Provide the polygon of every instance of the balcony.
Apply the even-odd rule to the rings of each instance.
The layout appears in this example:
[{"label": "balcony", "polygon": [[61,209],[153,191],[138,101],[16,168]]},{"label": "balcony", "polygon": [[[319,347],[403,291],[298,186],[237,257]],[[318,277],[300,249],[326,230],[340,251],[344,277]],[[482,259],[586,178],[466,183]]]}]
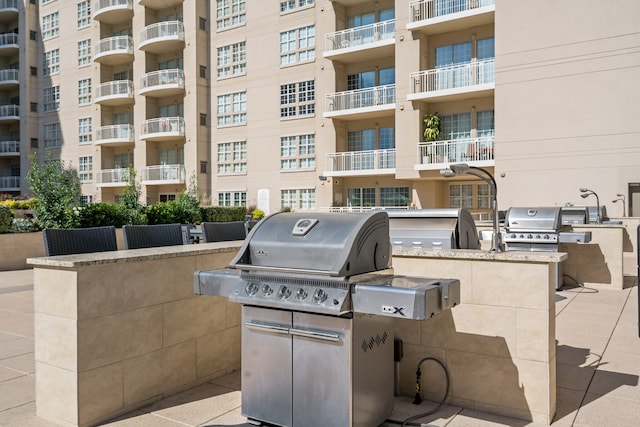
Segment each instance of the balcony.
[{"label": "balcony", "polygon": [[146,7],[152,9],[165,9],[170,7],[177,6],[182,4],[184,0],[138,0],[138,4]]},{"label": "balcony", "polygon": [[20,121],[20,110],[19,105],[0,105],[0,122],[11,121]]},{"label": "balcony", "polygon": [[184,72],[179,69],[170,69],[166,70],[161,70],[147,73],[141,77],[139,94],[152,97],[162,97],[176,95],[183,95],[185,86]]},{"label": "balcony", "polygon": [[20,141],[0,141],[0,157],[14,157],[20,155]]},{"label": "balcony", "polygon": [[101,146],[121,146],[133,144],[135,140],[134,137],[134,129],[133,125],[127,124],[120,124],[114,125],[103,126],[97,129],[96,130],[94,145]]},{"label": "balcony", "polygon": [[331,60],[335,60],[345,63],[350,63],[377,58],[392,56],[395,48],[395,20],[388,20],[373,24],[326,34],[325,39],[325,51],[322,56]]},{"label": "balcony", "polygon": [[100,40],[96,46],[95,50],[94,61],[102,64],[111,65],[123,64],[133,61],[133,39],[129,36],[116,36]]},{"label": "balcony", "polygon": [[147,166],[141,170],[141,183],[145,185],[181,184],[185,184],[185,169],[184,165],[177,164],[173,165],[165,165]]},{"label": "balcony", "polygon": [[0,0],[0,22],[2,23],[14,21],[18,19],[19,10],[18,5],[18,0]]},{"label": "balcony", "polygon": [[456,31],[473,27],[494,23],[495,19],[495,0],[415,0],[409,3],[409,23],[405,26],[409,30],[417,30],[426,34],[438,34]]},{"label": "balcony", "polygon": [[103,83],[95,90],[95,103],[103,105],[114,106],[124,105],[133,103],[134,97],[134,93],[133,82],[128,80],[117,80]]},{"label": "balcony", "polygon": [[15,55],[18,53],[19,47],[18,41],[19,39],[18,34],[12,33],[0,34],[0,57],[6,57]]},{"label": "balcony", "polygon": [[410,74],[410,93],[406,96],[409,101],[417,100],[440,101],[446,98],[447,102],[467,98],[471,93],[475,97],[492,95],[495,89],[495,60],[491,59],[463,64],[417,72]]},{"label": "balcony", "polygon": [[322,117],[329,118],[337,118],[347,120],[364,119],[394,115],[395,109],[396,95],[395,84],[386,85],[329,94],[325,95],[325,111]]},{"label": "balcony", "polygon": [[465,162],[472,166],[483,167],[494,166],[494,143],[495,137],[493,135],[477,138],[467,138],[443,141],[421,142],[418,145],[418,162],[415,166],[415,170],[439,170],[451,163]]},{"label": "balcony", "polygon": [[165,53],[183,49],[185,36],[183,23],[179,21],[168,21],[151,24],[145,27],[140,33],[140,38],[139,49],[151,53]]},{"label": "balcony", "polygon": [[94,174],[96,181],[96,187],[123,187],[128,185],[129,175],[129,168],[118,168],[116,169],[107,169],[98,171]]},{"label": "balcony", "polygon": [[20,191],[20,176],[4,176],[0,178],[0,191]]},{"label": "balcony", "polygon": [[185,130],[185,126],[184,119],[180,117],[165,117],[161,118],[157,118],[145,120],[142,124],[142,133],[140,138],[149,141],[165,141],[180,138],[184,138]]},{"label": "balcony", "polygon": [[15,69],[4,69],[0,71],[0,88],[6,90],[14,88],[19,85],[19,70]]},{"label": "balcony", "polygon": [[133,0],[96,0],[94,7],[93,19],[103,23],[111,25],[125,22],[131,20],[133,15]]},{"label": "balcony", "polygon": [[331,177],[340,176],[362,176],[391,175],[395,174],[396,158],[396,149],[373,150],[333,153],[327,153],[325,169],[322,175]]}]

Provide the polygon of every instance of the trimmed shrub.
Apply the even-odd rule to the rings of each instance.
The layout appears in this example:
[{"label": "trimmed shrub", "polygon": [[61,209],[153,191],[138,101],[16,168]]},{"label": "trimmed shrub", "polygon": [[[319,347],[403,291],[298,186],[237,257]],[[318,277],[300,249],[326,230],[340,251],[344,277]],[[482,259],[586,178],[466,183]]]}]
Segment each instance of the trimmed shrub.
[{"label": "trimmed shrub", "polygon": [[13,215],[10,208],[5,205],[0,205],[0,234],[9,231],[12,223]]},{"label": "trimmed shrub", "polygon": [[111,225],[117,227],[121,227],[126,224],[133,224],[134,218],[138,216],[138,211],[130,209],[123,205],[106,203],[94,203],[87,205],[74,208],[78,216],[78,221],[79,227],[84,228],[90,227],[105,226]]},{"label": "trimmed shrub", "polygon": [[241,221],[245,221],[246,212],[246,208],[243,206],[232,207],[216,206],[200,207],[201,222],[220,222]]}]

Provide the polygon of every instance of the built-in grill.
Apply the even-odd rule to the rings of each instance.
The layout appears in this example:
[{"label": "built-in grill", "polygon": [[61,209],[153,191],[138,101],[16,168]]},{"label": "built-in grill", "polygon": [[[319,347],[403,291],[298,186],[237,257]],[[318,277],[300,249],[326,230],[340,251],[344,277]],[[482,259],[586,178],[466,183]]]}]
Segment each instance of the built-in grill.
[{"label": "built-in grill", "polygon": [[439,249],[479,249],[480,245],[474,219],[467,209],[443,208],[445,209],[417,209],[388,211],[391,242],[394,247],[432,248]]},{"label": "built-in grill", "polygon": [[380,425],[391,413],[393,404],[394,376],[394,318],[422,320],[458,304],[460,296],[459,281],[454,279],[431,279],[394,275],[391,266],[391,246],[389,236],[389,220],[386,212],[380,211],[365,214],[325,213],[278,213],[265,218],[253,228],[228,268],[195,272],[194,289],[195,294],[223,296],[242,304],[242,412],[251,423],[298,427],[333,426],[368,427]]},{"label": "built-in grill", "polygon": [[583,224],[589,223],[589,209],[585,206],[566,206],[561,208],[561,219],[562,225]]}]

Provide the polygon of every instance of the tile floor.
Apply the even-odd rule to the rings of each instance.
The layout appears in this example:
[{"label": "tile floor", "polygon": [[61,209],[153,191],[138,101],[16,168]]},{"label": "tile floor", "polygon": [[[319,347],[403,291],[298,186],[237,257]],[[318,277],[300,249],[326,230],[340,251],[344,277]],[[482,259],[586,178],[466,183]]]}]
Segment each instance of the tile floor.
[{"label": "tile floor", "polygon": [[[557,413],[552,426],[600,427],[640,425],[640,339],[638,335],[638,306],[637,279],[629,276],[626,288],[621,291],[599,287],[595,290],[578,288],[562,290],[556,293],[557,383]],[[0,427],[55,427],[56,425],[35,416],[32,270],[0,272]],[[151,427],[204,426],[210,427],[233,426],[250,426],[240,412],[241,393],[239,374],[234,374],[202,385],[142,408],[103,424],[108,426]],[[444,406],[435,415],[419,420],[423,426],[462,427],[518,426],[538,427],[537,424],[451,406]],[[407,398],[396,398],[393,419],[403,420],[414,413],[423,413],[436,406],[434,402],[424,402],[417,407]],[[386,423],[389,427],[399,424]]]}]

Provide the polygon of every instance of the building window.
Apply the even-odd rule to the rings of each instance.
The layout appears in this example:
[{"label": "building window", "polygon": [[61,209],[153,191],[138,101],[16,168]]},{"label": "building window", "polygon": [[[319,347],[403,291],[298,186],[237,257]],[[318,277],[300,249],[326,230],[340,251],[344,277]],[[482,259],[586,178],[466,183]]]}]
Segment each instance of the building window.
[{"label": "building window", "polygon": [[315,81],[307,81],[282,85],[280,87],[280,118],[289,118],[297,116],[307,116],[315,114]]},{"label": "building window", "polygon": [[217,78],[239,75],[242,75],[246,73],[246,42],[242,41],[234,44],[217,48]]},{"label": "building window", "polygon": [[177,198],[177,194],[173,193],[167,193],[163,194],[159,194],[159,202],[161,203],[165,203],[169,201],[175,201]]},{"label": "building window", "polygon": [[307,210],[315,209],[316,204],[315,199],[315,189],[289,189],[285,190],[281,190],[281,208]]},{"label": "building window", "polygon": [[58,74],[60,70],[60,66],[59,49],[54,49],[50,51],[44,52],[43,57],[43,76],[48,76]]},{"label": "building window", "polygon": [[310,6],[314,5],[314,0],[285,0],[280,2],[280,12],[283,13],[292,12],[297,8],[301,8]]},{"label": "building window", "polygon": [[477,205],[478,209],[487,209],[487,210],[491,209],[491,199],[492,201],[490,189],[488,184],[477,184]]},{"label": "building window", "polygon": [[201,113],[200,116],[200,125],[202,126],[206,126],[207,124],[207,114],[203,113]]},{"label": "building window", "polygon": [[203,31],[206,31],[206,27],[207,21],[205,18],[199,17],[199,29]]},{"label": "building window", "polygon": [[347,206],[358,207],[372,207],[376,206],[375,188],[347,188]]},{"label": "building window", "polygon": [[308,135],[302,135],[281,137],[281,146],[280,150],[281,162],[281,170],[315,169],[315,135],[310,134]]},{"label": "building window", "polygon": [[34,66],[30,67],[30,72],[31,76],[37,76],[37,67],[32,67]]},{"label": "building window", "polygon": [[246,202],[247,198],[245,191],[229,191],[225,192],[218,192],[218,206],[246,206]]},{"label": "building window", "polygon": [[43,111],[46,112],[51,111],[55,111],[59,109],[60,91],[59,86],[52,86],[54,87],[45,88],[44,91],[43,102],[44,100]]},{"label": "building window", "polygon": [[93,196],[91,195],[81,195],[81,204],[83,205],[87,205],[93,203]]},{"label": "building window", "polygon": [[79,162],[78,173],[80,182],[93,182],[93,177],[92,173],[93,167],[92,156],[84,156],[79,158]]},{"label": "building window", "polygon": [[78,119],[78,127],[79,143],[81,144],[90,143],[92,140],[92,117],[82,118]]},{"label": "building window", "polygon": [[240,92],[231,94],[221,95],[217,97],[217,125],[219,126],[238,125],[246,123],[246,92]]},{"label": "building window", "polygon": [[79,67],[90,65],[92,61],[91,54],[91,39],[87,39],[78,42],[77,46],[78,62]]},{"label": "building window", "polygon": [[315,27],[312,25],[297,29],[283,32],[280,33],[280,65],[288,65],[308,61],[315,59]]},{"label": "building window", "polygon": [[60,123],[52,123],[44,125],[44,148],[53,148],[61,146],[61,132]]},{"label": "building window", "polygon": [[408,207],[410,203],[410,191],[409,187],[381,187],[380,190],[380,202],[382,207]]},{"label": "building window", "polygon": [[78,81],[78,101],[79,105],[85,105],[91,103],[91,97],[92,83],[91,79],[84,79]]},{"label": "building window", "polygon": [[59,35],[59,12],[56,11],[50,14],[43,16],[42,21],[42,39],[45,40],[55,37]]},{"label": "building window", "polygon": [[243,25],[245,24],[245,0],[216,0],[216,26],[217,30],[222,30],[233,27]]},{"label": "building window", "polygon": [[37,39],[37,32],[35,31],[30,31],[30,40],[36,41]]},{"label": "building window", "polygon": [[205,80],[207,76],[206,75],[207,67],[205,66],[200,65],[199,68],[199,74],[200,78],[205,78]]},{"label": "building window", "polygon": [[246,173],[247,168],[246,159],[246,141],[236,141],[238,142],[218,143],[218,154],[217,159],[218,163],[217,170],[217,174],[231,174]]},{"label": "building window", "polygon": [[473,184],[449,184],[449,203],[450,207],[455,208],[465,208],[469,209],[473,208]]},{"label": "building window", "polygon": [[207,172],[208,166],[208,162],[206,161],[200,161],[200,173],[206,174]]},{"label": "building window", "polygon": [[38,148],[39,143],[38,138],[31,138],[30,140],[31,148]]},{"label": "building window", "polygon": [[56,0],[41,0],[41,4],[44,5],[52,2]]},{"label": "building window", "polygon": [[85,0],[87,1],[82,1],[77,4],[77,28],[83,28],[89,26],[91,22],[91,11],[90,0]]}]

